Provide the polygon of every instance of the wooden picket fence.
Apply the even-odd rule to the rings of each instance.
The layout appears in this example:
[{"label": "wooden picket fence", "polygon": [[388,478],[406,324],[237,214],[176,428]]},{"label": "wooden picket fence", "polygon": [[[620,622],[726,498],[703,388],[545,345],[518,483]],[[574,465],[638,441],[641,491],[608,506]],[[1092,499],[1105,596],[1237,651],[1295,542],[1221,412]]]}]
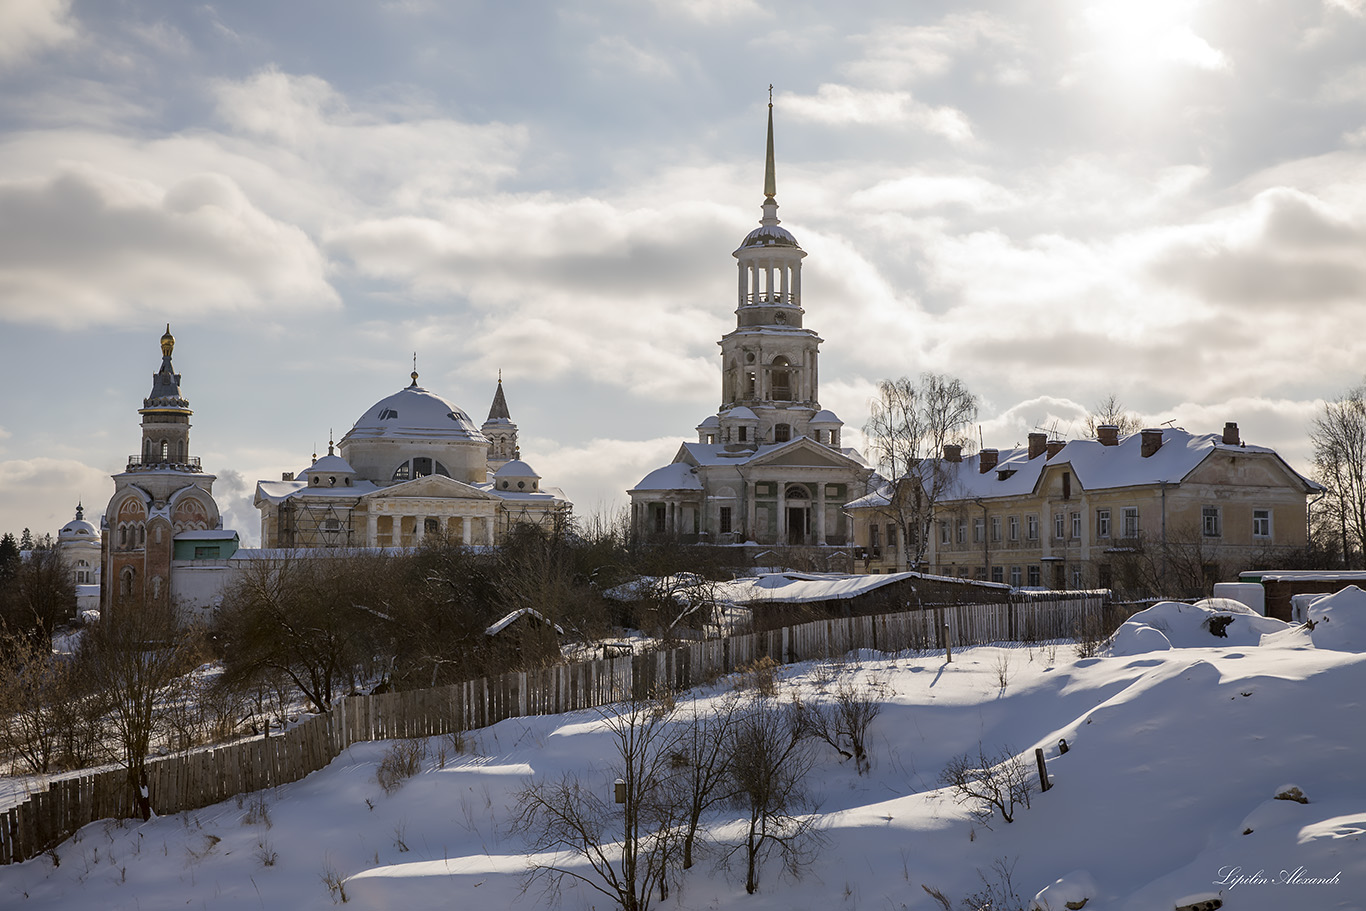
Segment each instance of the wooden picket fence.
[{"label": "wooden picket fence", "polygon": [[[839,656],[860,648],[886,652],[943,649],[947,638],[956,647],[1006,641],[1030,641],[1071,637],[1080,621],[1100,618],[1106,609],[1102,595],[1077,599],[951,606],[900,613],[822,620],[763,632],[698,642],[639,655],[603,659],[506,674],[425,690],[344,697],[330,710],[275,735],[149,760],[146,765],[151,808],[160,815],[205,807],[234,796],[296,781],[327,765],[351,744],[367,741],[431,736],[486,727],[511,717],[565,713],[643,697],[666,689],[681,690],[714,680],[767,657],[781,664]],[[63,778],[0,815],[0,865],[37,857],[97,819],[134,817],[138,810],[124,768]]]}]

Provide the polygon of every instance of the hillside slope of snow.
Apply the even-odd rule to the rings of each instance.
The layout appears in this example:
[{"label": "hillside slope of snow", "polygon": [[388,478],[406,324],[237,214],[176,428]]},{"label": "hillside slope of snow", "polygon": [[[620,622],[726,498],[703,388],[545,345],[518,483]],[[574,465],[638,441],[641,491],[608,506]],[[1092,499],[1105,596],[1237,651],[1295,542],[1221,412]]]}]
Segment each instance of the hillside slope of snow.
[{"label": "hillside slope of snow", "polygon": [[[808,663],[782,669],[783,692],[818,701],[832,689],[831,676],[879,686],[886,700],[871,729],[872,774],[862,777],[824,745],[811,782],[827,844],[797,880],[765,867],[755,896],[744,893],[743,870],[727,871],[706,858],[658,909],[937,909],[922,884],[957,900],[979,889],[998,857],[1013,865],[1013,884],[1024,902],[1054,883],[1040,900],[1091,890],[1091,908],[1167,910],[1188,897],[1220,893],[1228,910],[1366,908],[1366,777],[1359,772],[1366,749],[1366,655],[1317,643],[1306,630],[1288,628],[1224,647],[1177,647],[1077,661],[1068,646],[979,648],[920,656],[856,655],[833,670]],[[472,751],[438,760],[439,737],[432,739],[423,771],[390,796],[379,787],[374,773],[389,744],[357,744],[319,773],[270,793],[146,823],[94,823],[47,858],[0,869],[0,903],[9,908],[329,908],[340,899],[323,881],[344,879],[349,908],[536,908],[545,904],[539,892],[521,893],[525,846],[506,832],[512,795],[529,779],[574,773],[610,794],[612,745],[596,711],[510,721],[468,736]],[[1006,745],[1032,762],[1035,746],[1044,748],[1053,785],[1007,826],[997,817],[987,829],[937,785],[944,764],[981,744],[989,754]],[[609,907],[601,895],[579,886],[564,893],[566,908]],[[1274,799],[1291,782],[1309,802]],[[685,698],[715,699],[729,682]]]}]

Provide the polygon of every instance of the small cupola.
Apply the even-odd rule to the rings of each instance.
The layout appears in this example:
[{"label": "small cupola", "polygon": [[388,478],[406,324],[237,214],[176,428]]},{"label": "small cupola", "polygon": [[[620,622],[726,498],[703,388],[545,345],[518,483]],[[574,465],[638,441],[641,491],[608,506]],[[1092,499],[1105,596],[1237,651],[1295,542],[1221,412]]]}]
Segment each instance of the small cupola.
[{"label": "small cupola", "polygon": [[502,465],[493,475],[495,492],[500,493],[530,493],[539,492],[539,481],[541,477],[529,464],[519,458],[521,454],[517,453],[514,458]]},{"label": "small cupola", "polygon": [[306,483],[311,488],[348,488],[354,486],[357,471],[343,458],[335,453],[335,445],[329,432],[328,454],[320,458],[315,458],[309,468],[297,474],[296,478]]}]

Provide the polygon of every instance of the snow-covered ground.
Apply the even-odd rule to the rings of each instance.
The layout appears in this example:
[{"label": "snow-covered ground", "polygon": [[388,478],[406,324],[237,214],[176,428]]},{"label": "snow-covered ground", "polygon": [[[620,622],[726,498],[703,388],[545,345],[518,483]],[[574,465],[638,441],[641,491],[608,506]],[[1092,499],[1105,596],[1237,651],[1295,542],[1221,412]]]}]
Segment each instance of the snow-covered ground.
[{"label": "snow-covered ground", "polygon": [[[1005,857],[1024,901],[1056,882],[1045,898],[1091,897],[1088,908],[1154,911],[1197,897],[1220,895],[1225,909],[1366,909],[1366,718],[1366,655],[1357,652],[1366,599],[1359,591],[1335,604],[1319,602],[1313,632],[1235,611],[1163,604],[1141,614],[1120,638],[1118,655],[1078,660],[1070,645],[983,647],[919,656],[856,655],[838,669],[845,679],[882,684],[887,698],[871,729],[872,773],[864,778],[825,747],[811,780],[827,845],[797,880],[763,869],[758,894],[745,894],[742,869],[729,872],[702,861],[659,909],[936,909],[923,884],[957,900],[981,888],[980,874]],[[321,772],[268,794],[145,823],[96,823],[57,849],[56,856],[0,869],[0,908],[331,908],[336,899],[323,880],[344,877],[349,908],[539,908],[545,903],[539,892],[520,893],[525,845],[505,832],[511,795],[529,779],[575,772],[610,794],[612,745],[596,711],[569,715],[511,720],[469,736],[473,750],[438,761],[439,738],[432,739],[423,771],[387,797],[374,774],[388,743],[357,744]],[[981,743],[989,753],[1007,744],[1032,760],[1034,746],[1044,747],[1053,784],[1008,826],[997,818],[987,830],[937,785],[944,764]],[[784,692],[814,701],[832,688],[829,669],[809,663],[781,669]],[[602,896],[580,887],[564,894],[565,908],[609,907]],[[1300,788],[1308,803],[1273,799],[1290,784]],[[729,685],[724,681],[694,697],[712,700]]]}]

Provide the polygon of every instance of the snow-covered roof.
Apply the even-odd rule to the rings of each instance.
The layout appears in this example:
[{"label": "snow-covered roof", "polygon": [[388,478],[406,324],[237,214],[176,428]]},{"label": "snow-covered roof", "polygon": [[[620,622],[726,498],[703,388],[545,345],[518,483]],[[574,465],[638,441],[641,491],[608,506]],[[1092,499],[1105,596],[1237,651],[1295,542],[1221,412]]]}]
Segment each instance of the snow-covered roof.
[{"label": "snow-covered roof", "polygon": [[662,490],[696,490],[701,491],[702,487],[695,468],[684,462],[677,462],[656,469],[648,474],[631,489],[635,491]]},{"label": "snow-covered roof", "polygon": [[446,399],[417,385],[415,379],[413,384],[377,402],[362,415],[343,439],[343,443],[353,439],[396,438],[422,438],[461,439],[476,442],[487,442],[467,413]]},{"label": "snow-covered roof", "polygon": [[893,583],[911,579],[969,585],[1001,591],[1009,591],[1008,585],[911,572],[873,575],[854,575],[838,573],[815,573],[786,572],[763,574],[756,577],[738,579],[718,586],[718,597],[736,603],[770,602],[803,603],[854,598]]},{"label": "snow-covered roof", "polygon": [[779,246],[800,247],[794,235],[786,229],[778,225],[761,225],[746,235],[740,246],[741,249],[753,246]]},{"label": "snow-covered roof", "polygon": [[842,424],[843,422],[831,411],[827,409],[822,409],[814,414],[808,423],[815,424]]},{"label": "snow-covered roof", "polygon": [[528,463],[519,459],[512,459],[504,464],[494,473],[494,477],[511,478],[539,479],[541,476],[534,471]]},{"label": "snow-covered roof", "polygon": [[59,540],[90,538],[94,539],[99,537],[99,533],[91,523],[82,519],[76,519],[62,527],[58,536]]},{"label": "snow-covered roof", "polygon": [[521,617],[528,615],[553,628],[558,635],[563,635],[563,629],[558,625],[552,623],[539,612],[530,608],[522,608],[509,613],[485,630],[485,635],[492,636],[497,634]]},{"label": "snow-covered roof", "polygon": [[719,417],[715,414],[708,417],[698,424],[696,429],[707,429],[717,427],[719,427]]},{"label": "snow-covered roof", "polygon": [[[1094,490],[1181,482],[1215,451],[1225,450],[1242,454],[1263,454],[1274,458],[1309,491],[1319,487],[1293,470],[1269,447],[1224,443],[1220,434],[1194,434],[1178,428],[1162,429],[1162,446],[1146,458],[1142,456],[1142,434],[1133,434],[1111,447],[1094,440],[1070,440],[1051,457],[1045,452],[1030,460],[1027,447],[998,450],[998,464],[982,473],[980,452],[959,461],[927,460],[924,465],[949,472],[944,500],[953,500],[1032,494],[1045,466],[1068,465],[1081,489]],[[886,505],[889,489],[885,486],[850,504],[849,508]]]},{"label": "snow-covered roof", "polygon": [[357,480],[350,486],[335,487],[331,486],[313,486],[306,479],[289,481],[257,481],[255,499],[258,504],[263,501],[279,504],[293,496],[306,493],[310,496],[345,498],[353,498],[382,489],[377,485],[367,480]]}]

